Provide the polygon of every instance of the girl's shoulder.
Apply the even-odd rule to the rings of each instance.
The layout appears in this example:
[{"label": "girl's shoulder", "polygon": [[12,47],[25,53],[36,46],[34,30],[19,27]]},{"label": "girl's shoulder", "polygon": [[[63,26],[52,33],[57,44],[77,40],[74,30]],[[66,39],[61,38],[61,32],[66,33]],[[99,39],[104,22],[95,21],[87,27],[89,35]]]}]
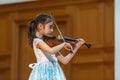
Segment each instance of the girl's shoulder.
[{"label": "girl's shoulder", "polygon": [[39,38],[35,38],[34,37],[33,42],[37,43],[40,42],[45,42],[41,39]]}]

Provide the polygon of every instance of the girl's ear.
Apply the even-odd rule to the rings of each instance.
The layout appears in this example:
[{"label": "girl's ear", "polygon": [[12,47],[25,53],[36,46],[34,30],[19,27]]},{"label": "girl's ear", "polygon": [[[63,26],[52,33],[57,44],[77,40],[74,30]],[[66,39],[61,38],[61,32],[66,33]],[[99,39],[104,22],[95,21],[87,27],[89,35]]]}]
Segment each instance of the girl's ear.
[{"label": "girl's ear", "polygon": [[38,30],[42,30],[43,28],[43,26],[40,22],[37,27]]}]

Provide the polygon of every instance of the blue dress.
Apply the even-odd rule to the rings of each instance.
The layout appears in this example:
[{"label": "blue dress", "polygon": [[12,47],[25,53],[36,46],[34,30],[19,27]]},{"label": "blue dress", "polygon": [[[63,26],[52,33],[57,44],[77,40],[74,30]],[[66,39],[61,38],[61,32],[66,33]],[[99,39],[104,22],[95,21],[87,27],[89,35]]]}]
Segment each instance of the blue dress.
[{"label": "blue dress", "polygon": [[53,54],[52,55],[45,52],[40,49],[36,48],[37,43],[40,42],[44,42],[42,39],[36,38],[33,40],[33,47],[34,51],[37,61],[38,62],[33,65],[35,66],[30,66],[32,69],[31,74],[30,72],[29,80],[66,80],[65,76],[59,64],[58,63],[56,56]]}]

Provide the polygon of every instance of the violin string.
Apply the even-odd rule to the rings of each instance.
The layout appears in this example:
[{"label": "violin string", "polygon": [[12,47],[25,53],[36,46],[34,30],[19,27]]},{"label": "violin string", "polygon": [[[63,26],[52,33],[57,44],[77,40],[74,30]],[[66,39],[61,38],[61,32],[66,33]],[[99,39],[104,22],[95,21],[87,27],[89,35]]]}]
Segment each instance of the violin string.
[{"label": "violin string", "polygon": [[52,15],[50,16],[53,18],[54,22],[55,25],[60,35],[60,36],[63,40],[64,43],[65,41],[65,40],[57,24],[55,20]]}]

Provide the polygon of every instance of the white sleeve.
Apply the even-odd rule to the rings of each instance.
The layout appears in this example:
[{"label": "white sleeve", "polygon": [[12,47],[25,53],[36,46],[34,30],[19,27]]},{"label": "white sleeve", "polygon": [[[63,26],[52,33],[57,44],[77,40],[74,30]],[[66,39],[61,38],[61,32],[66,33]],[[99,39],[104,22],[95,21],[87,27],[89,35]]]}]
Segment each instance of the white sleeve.
[{"label": "white sleeve", "polygon": [[35,38],[33,42],[36,46],[39,42],[41,42],[39,43],[43,42],[43,40],[38,38]]}]

